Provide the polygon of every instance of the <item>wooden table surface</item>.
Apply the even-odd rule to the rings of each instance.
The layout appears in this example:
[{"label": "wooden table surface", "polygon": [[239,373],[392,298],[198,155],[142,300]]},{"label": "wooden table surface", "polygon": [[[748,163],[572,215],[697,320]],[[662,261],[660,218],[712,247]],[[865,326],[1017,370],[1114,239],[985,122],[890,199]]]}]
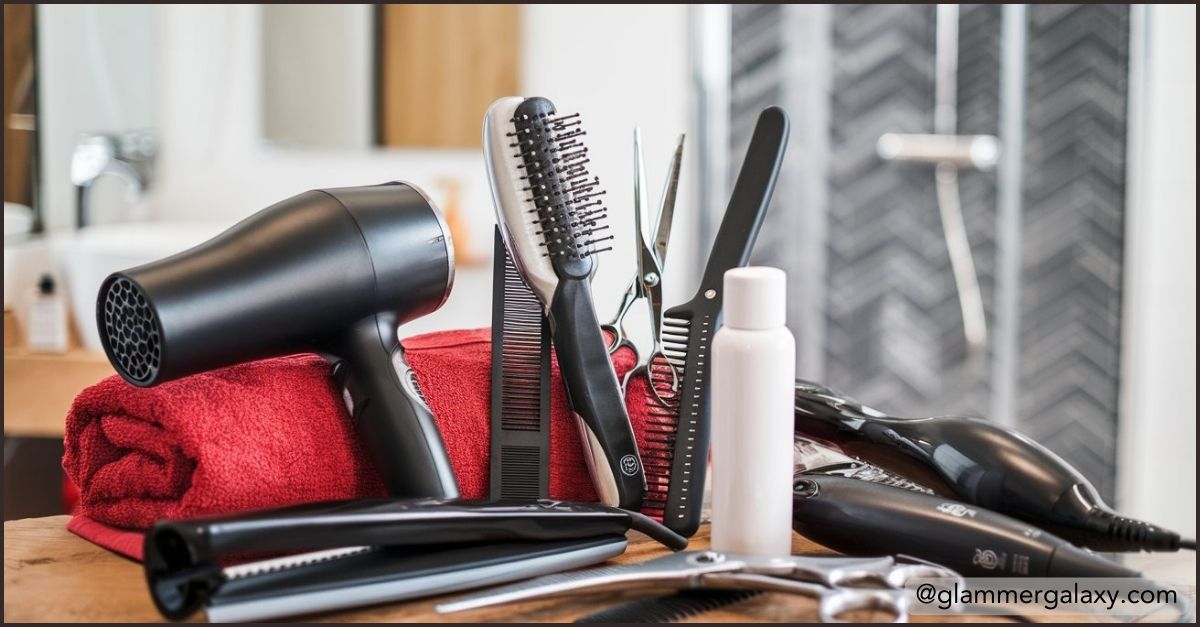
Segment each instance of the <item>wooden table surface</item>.
[{"label": "wooden table surface", "polygon": [[4,432],[6,436],[62,438],[65,430],[65,417],[75,397],[84,389],[115,373],[104,354],[92,352],[81,348],[73,348],[64,354],[39,354],[20,347],[10,347],[4,349]]},{"label": "wooden table surface", "polygon": [[[92,544],[66,531],[67,515],[4,522],[4,621],[9,622],[156,622],[162,620],[148,597],[140,565]],[[522,603],[448,615],[435,614],[433,605],[457,595],[453,595],[384,605],[311,617],[306,620],[325,622],[539,622],[567,622],[631,597],[607,593]],[[691,619],[687,622],[800,622],[817,620],[814,601],[798,596],[769,593]],[[633,562],[663,555],[668,551],[639,533],[631,532],[629,549],[613,563]],[[912,616],[915,622],[1008,622],[1004,617]],[[830,552],[794,535],[794,553],[826,553]],[[861,621],[887,621],[891,616],[881,612],[864,612],[849,617]],[[709,547],[708,531],[705,526],[688,547],[697,550]],[[191,620],[204,620],[201,613]]]}]

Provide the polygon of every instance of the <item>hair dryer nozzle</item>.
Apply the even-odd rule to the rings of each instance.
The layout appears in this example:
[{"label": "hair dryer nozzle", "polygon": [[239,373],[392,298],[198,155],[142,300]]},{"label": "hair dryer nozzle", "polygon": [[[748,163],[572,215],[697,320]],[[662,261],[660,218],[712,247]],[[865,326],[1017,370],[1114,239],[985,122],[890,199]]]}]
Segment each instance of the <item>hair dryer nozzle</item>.
[{"label": "hair dryer nozzle", "polygon": [[156,380],[162,356],[161,343],[162,331],[157,318],[140,286],[124,276],[114,275],[103,284],[97,304],[99,326],[104,347],[111,363],[121,376],[134,385],[146,385]]}]

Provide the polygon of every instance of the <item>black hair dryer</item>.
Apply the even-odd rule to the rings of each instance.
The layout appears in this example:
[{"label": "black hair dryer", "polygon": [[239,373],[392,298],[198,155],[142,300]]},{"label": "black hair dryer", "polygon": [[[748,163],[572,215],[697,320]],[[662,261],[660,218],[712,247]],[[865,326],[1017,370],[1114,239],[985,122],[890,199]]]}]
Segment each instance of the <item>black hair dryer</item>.
[{"label": "black hair dryer", "polygon": [[255,359],[309,351],[319,352],[335,363],[334,372],[355,424],[392,495],[407,497],[458,497],[456,481],[440,433],[405,363],[397,336],[398,325],[437,310],[450,294],[455,270],[452,239],[440,213],[420,190],[403,182],[379,185],[308,191],[262,210],[209,241],[165,259],[110,275],[101,286],[97,303],[97,322],[105,352],[117,372],[132,385],[147,387],[206,370]]}]

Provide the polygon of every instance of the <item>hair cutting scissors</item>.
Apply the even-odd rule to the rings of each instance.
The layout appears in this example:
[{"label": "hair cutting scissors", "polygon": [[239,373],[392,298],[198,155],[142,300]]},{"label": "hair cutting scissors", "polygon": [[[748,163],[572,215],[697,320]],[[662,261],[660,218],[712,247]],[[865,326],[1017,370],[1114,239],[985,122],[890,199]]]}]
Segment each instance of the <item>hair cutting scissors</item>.
[{"label": "hair cutting scissors", "polygon": [[950,578],[961,582],[961,577],[953,571],[915,558],[886,556],[874,558],[792,556],[779,558],[730,554],[713,551],[687,551],[635,564],[603,567],[540,577],[470,595],[438,606],[439,613],[455,612],[526,600],[602,591],[640,589],[651,591],[666,589],[679,590],[704,588],[769,591],[803,595],[817,599],[821,621],[841,622],[838,617],[852,610],[873,609],[887,611],[897,623],[907,621],[909,604],[905,584],[915,578]]},{"label": "hair cutting scissors", "polygon": [[662,272],[670,238],[680,173],[685,136],[680,134],[668,171],[668,176],[660,201],[654,232],[653,248],[647,247],[643,234],[643,224],[642,211],[649,207],[642,162],[639,130],[635,129],[635,217],[638,248],[637,252],[638,272],[631,280],[624,293],[616,314],[612,320],[600,327],[613,337],[608,347],[610,355],[623,347],[628,347],[637,355],[638,351],[623,326],[624,318],[638,300],[645,298],[650,306],[652,331],[655,336],[655,348],[661,354],[661,334],[658,328],[661,324],[662,298]]}]

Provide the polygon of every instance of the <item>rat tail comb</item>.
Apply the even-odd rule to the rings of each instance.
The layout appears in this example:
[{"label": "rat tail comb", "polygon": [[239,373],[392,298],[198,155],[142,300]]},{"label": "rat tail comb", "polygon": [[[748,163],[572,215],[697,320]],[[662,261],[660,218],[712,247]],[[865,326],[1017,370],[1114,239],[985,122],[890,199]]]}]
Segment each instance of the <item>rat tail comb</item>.
[{"label": "rat tail comb", "polygon": [[710,422],[710,351],[712,337],[719,325],[723,302],[723,276],[726,271],[746,264],[770,201],[788,140],[789,124],[786,114],[777,107],[769,107],[760,114],[698,288],[692,299],[663,312],[662,337],[666,364],[657,363],[650,371],[651,396],[662,400],[649,405],[645,452],[646,475],[649,486],[641,511],[680,534],[691,537],[700,525],[709,446]]}]

